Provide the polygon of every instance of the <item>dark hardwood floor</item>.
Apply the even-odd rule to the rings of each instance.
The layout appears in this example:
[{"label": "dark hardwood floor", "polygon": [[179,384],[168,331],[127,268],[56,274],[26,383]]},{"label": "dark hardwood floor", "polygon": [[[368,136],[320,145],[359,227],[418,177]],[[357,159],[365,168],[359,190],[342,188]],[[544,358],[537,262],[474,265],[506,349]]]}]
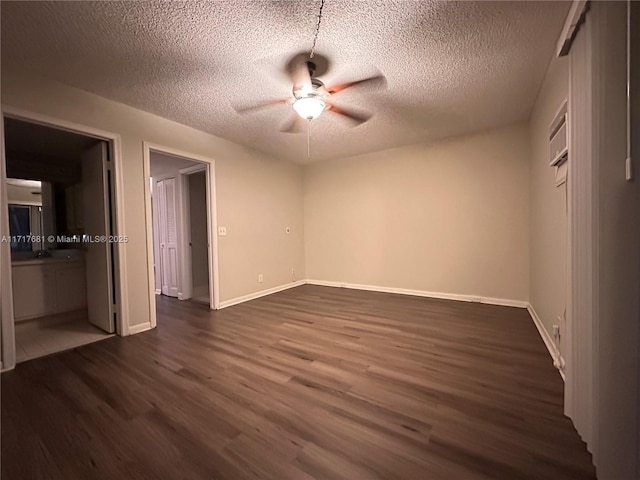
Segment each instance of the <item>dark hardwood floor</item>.
[{"label": "dark hardwood floor", "polygon": [[158,329],[126,338],[116,337],[70,351],[17,365],[16,370],[2,375],[1,475],[3,480],[74,479],[283,479],[578,480],[595,478],[590,456],[562,410],[562,383],[526,310],[513,308],[313,286],[303,286],[212,313],[201,305],[162,297],[158,299]]}]

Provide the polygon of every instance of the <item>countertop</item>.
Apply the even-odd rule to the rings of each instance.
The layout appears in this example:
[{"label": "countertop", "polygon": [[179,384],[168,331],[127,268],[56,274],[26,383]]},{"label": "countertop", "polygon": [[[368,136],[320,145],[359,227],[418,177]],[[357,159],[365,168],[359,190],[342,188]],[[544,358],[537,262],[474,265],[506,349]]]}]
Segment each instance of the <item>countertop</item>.
[{"label": "countertop", "polygon": [[61,264],[84,263],[84,257],[80,256],[81,257],[43,257],[21,260],[12,260],[12,267],[27,266],[36,265],[40,265]]}]

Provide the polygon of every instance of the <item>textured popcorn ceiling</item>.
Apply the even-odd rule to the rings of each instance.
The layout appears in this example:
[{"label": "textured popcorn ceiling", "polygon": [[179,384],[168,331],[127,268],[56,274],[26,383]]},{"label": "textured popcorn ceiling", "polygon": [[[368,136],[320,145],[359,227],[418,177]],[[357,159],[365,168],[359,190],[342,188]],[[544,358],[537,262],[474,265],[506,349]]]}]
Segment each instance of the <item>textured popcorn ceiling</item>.
[{"label": "textured popcorn ceiling", "polygon": [[[20,66],[57,80],[283,158],[306,163],[306,135],[281,133],[278,129],[290,118],[292,107],[283,105],[241,116],[231,108],[291,95],[291,83],[281,71],[290,54],[310,49],[320,1],[191,2],[2,2],[2,67]],[[556,2],[326,1],[316,51],[332,60],[330,70],[321,78],[326,84],[354,80],[382,71],[388,82],[387,90],[350,89],[339,94],[335,103],[375,114],[369,122],[354,128],[342,117],[326,112],[311,124],[312,161],[356,154],[490,129],[528,118],[560,32],[568,4]]]}]

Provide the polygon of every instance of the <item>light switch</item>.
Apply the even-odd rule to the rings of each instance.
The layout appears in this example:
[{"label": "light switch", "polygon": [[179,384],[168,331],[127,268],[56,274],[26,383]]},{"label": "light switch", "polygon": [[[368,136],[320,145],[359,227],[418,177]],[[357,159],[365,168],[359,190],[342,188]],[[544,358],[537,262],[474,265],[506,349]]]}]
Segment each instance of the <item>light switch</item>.
[{"label": "light switch", "polygon": [[226,236],[227,234],[227,232],[226,227],[222,226],[219,226],[218,229],[218,235],[221,236]]}]

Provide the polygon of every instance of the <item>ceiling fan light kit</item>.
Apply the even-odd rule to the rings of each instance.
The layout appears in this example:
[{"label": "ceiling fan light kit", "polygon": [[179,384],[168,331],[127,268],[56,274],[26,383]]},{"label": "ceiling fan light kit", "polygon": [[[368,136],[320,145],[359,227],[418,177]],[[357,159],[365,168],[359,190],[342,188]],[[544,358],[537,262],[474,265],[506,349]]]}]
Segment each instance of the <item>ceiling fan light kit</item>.
[{"label": "ceiling fan light kit", "polygon": [[314,78],[315,64],[309,60],[306,64],[309,72],[310,84],[305,83],[298,87],[293,87],[293,93],[295,100],[292,106],[298,115],[305,120],[312,120],[316,118],[323,112],[327,105],[326,101],[330,95],[326,90],[323,83],[319,80]]},{"label": "ceiling fan light kit", "polygon": [[322,113],[326,106],[324,101],[320,96],[310,95],[311,96],[301,97],[294,101],[293,108],[300,117],[306,120],[312,120],[318,117]]}]

